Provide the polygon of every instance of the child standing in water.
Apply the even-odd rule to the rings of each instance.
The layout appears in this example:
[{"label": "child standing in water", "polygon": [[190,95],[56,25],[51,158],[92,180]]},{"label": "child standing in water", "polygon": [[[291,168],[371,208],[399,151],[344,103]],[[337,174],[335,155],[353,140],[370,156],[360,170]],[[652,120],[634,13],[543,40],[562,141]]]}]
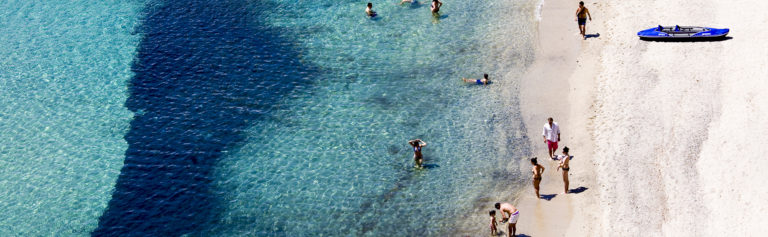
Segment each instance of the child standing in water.
[{"label": "child standing in water", "polygon": [[497,234],[497,222],[495,218],[495,210],[491,210],[489,213],[490,215],[491,224],[490,222],[491,235],[493,236],[496,236]]}]

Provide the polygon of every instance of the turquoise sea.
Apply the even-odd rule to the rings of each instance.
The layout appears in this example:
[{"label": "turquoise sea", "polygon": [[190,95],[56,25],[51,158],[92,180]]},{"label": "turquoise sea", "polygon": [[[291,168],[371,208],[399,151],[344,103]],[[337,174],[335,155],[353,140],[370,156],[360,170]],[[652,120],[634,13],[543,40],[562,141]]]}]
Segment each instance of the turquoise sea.
[{"label": "turquoise sea", "polygon": [[[0,2],[0,32],[0,132],[0,235],[66,235],[325,236],[399,236],[468,233],[486,234],[486,220],[466,220],[473,212],[489,210],[495,196],[516,194],[524,180],[516,171],[521,158],[529,154],[518,107],[517,81],[533,59],[537,0],[492,1],[445,1],[439,17],[430,14],[428,1],[398,6],[397,1],[372,1],[379,16],[371,19],[364,15],[365,1],[300,1],[276,0],[254,1],[12,1]],[[406,141],[419,137],[429,144],[424,150],[426,169],[413,169],[413,154]],[[487,72],[495,83],[485,86],[463,84],[460,77],[480,77]]]}]

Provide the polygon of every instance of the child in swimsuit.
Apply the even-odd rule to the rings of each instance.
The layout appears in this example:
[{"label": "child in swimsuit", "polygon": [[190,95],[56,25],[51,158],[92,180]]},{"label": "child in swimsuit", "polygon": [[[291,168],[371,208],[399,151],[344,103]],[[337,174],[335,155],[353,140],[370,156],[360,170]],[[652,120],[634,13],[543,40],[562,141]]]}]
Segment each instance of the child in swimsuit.
[{"label": "child in swimsuit", "polygon": [[490,222],[491,235],[493,236],[496,236],[497,234],[497,222],[495,218],[495,210],[491,210],[489,213],[490,215],[491,224]]},{"label": "child in swimsuit", "polygon": [[480,79],[462,78],[463,81],[467,83],[474,83],[478,85],[486,85],[490,83],[490,81],[488,78],[488,74],[484,74],[484,78]]}]

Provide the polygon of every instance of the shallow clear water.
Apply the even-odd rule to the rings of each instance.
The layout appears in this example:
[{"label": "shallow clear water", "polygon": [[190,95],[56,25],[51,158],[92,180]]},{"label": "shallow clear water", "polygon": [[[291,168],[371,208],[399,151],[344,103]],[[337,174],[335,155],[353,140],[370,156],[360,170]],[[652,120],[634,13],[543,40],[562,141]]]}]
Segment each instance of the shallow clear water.
[{"label": "shallow clear water", "polygon": [[[488,1],[447,3],[442,18],[437,21],[430,15],[428,5],[417,7],[378,4],[379,18],[372,20],[362,16],[360,2],[317,1],[311,4],[281,0],[274,8],[281,10],[267,14],[270,25],[284,29],[301,43],[303,59],[321,69],[311,87],[292,91],[290,95],[277,103],[269,119],[255,125],[248,130],[248,144],[232,150],[219,163],[215,176],[226,209],[221,220],[208,231],[219,234],[306,235],[400,235],[453,233],[457,220],[473,208],[474,199],[484,195],[497,180],[494,175],[508,178],[509,187],[516,187],[516,174],[506,174],[504,162],[513,163],[525,152],[518,114],[515,98],[506,96],[498,85],[514,91],[513,76],[521,73],[533,53],[529,35],[510,36],[507,21],[532,23],[532,12],[523,7],[517,15],[495,9],[516,6]],[[425,149],[427,170],[413,170],[412,154],[406,140],[419,137],[430,143]],[[488,87],[463,85],[458,78],[482,76],[487,71],[498,83]],[[518,6],[528,6],[526,1]]]},{"label": "shallow clear water", "polygon": [[132,75],[130,67],[140,36],[131,34],[136,24],[141,5],[127,1],[0,1],[0,18],[4,19],[0,27],[0,88],[0,197],[0,236],[25,236],[87,234],[97,225],[98,219],[108,202],[121,166],[127,144],[123,138],[132,115],[124,106],[127,95],[125,83]]},{"label": "shallow clear water", "polygon": [[[0,52],[16,60],[3,61],[2,67],[13,69],[3,73],[0,124],[12,141],[0,144],[0,180],[4,197],[2,223],[14,226],[0,233],[90,233],[97,235],[131,234],[274,235],[434,235],[465,230],[455,224],[496,192],[500,183],[513,190],[522,180],[507,168],[527,152],[517,106],[515,77],[521,75],[533,57],[534,2],[524,1],[496,1],[446,2],[439,19],[432,16],[427,4],[398,6],[392,2],[374,2],[380,17],[369,19],[363,15],[364,1],[199,1],[193,0],[138,3],[81,3],[95,12],[77,11],[78,17],[56,15],[71,11],[55,4],[8,4],[3,13],[18,21],[17,36],[5,36],[13,47]],[[418,137],[430,144],[424,149],[426,169],[414,170],[411,150],[405,142]],[[485,72],[496,82],[489,86],[464,85],[459,77],[480,77]],[[33,14],[49,21],[70,20],[55,24],[41,21],[39,26],[25,22]]]}]

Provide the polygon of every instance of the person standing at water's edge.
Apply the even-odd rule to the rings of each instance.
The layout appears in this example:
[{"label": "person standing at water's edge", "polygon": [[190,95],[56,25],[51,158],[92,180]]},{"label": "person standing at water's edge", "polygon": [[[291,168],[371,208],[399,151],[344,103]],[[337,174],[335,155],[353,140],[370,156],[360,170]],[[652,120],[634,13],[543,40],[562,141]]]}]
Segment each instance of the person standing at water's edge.
[{"label": "person standing at water's edge", "polygon": [[542,174],[545,169],[542,165],[538,164],[537,159],[536,157],[530,159],[532,166],[533,164],[532,171],[533,174],[532,181],[535,191],[537,198],[540,198],[539,189],[540,191],[540,185],[542,178]]},{"label": "person standing at water's edge", "polygon": [[427,145],[427,143],[419,139],[413,139],[415,140],[410,140],[408,143],[413,147],[414,155],[414,160],[416,167],[421,168],[422,166],[423,160],[423,156],[421,151],[423,147]]},{"label": "person standing at water's edge", "polygon": [[562,150],[563,156],[560,157],[560,162],[557,170],[562,169],[562,172],[564,184],[564,192],[562,193],[567,194],[569,191],[569,180],[568,173],[570,169],[569,162],[570,160],[569,149],[567,146]]},{"label": "person standing at water's edge", "polygon": [[508,203],[495,203],[494,208],[499,209],[502,215],[502,223],[508,222],[508,228],[507,237],[516,236],[516,225],[519,216],[519,212],[516,207]]},{"label": "person standing at water's edge", "polygon": [[580,33],[584,39],[586,39],[585,28],[587,17],[589,17],[590,22],[591,20],[591,14],[590,14],[588,9],[584,6],[584,2],[580,0],[576,13],[576,21],[578,22],[579,30],[580,28]]},{"label": "person standing at water's edge", "polygon": [[548,148],[548,153],[550,158],[553,158],[558,147],[558,143],[560,140],[560,131],[559,127],[557,123],[553,122],[553,118],[548,118],[548,122],[544,125],[543,130],[544,143],[546,143]]},{"label": "person standing at water's edge", "polygon": [[494,209],[489,212],[490,216],[490,229],[492,237],[497,235],[497,222],[495,216],[496,213]]},{"label": "person standing at water's edge", "polygon": [[375,17],[377,15],[375,11],[372,10],[372,3],[368,2],[367,5],[367,7],[365,11],[367,16],[371,17]]}]

